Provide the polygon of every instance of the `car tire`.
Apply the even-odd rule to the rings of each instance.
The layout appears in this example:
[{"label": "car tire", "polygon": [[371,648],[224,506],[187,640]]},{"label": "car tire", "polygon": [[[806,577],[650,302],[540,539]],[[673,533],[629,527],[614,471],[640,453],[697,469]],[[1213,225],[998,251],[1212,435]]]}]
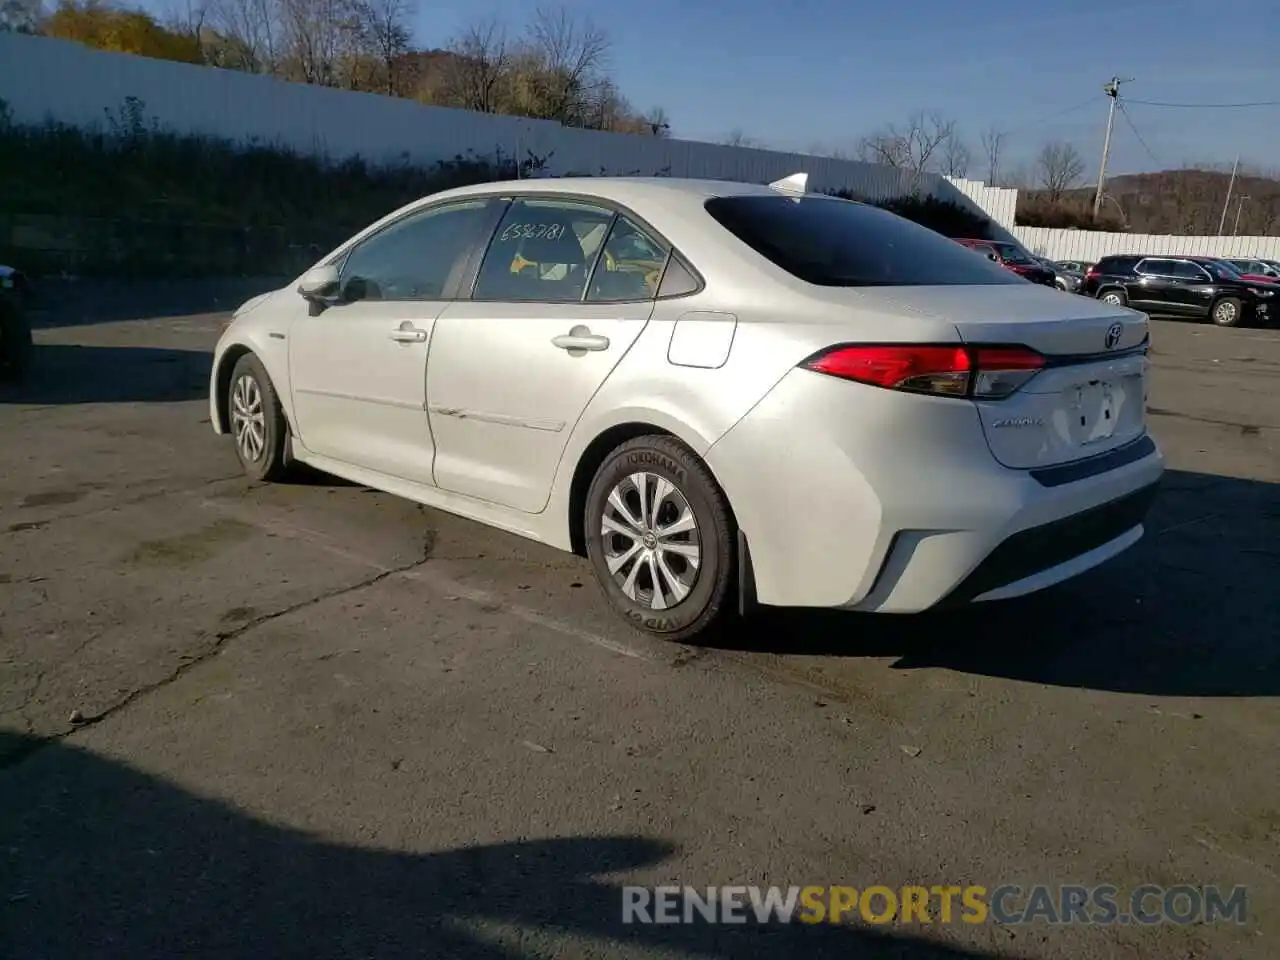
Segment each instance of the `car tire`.
[{"label": "car tire", "polygon": [[228,419],[237,455],[246,474],[253,480],[271,482],[284,478],[288,465],[287,449],[288,427],[277,393],[261,361],[252,353],[243,355],[236,363],[229,382],[227,401]]},{"label": "car tire", "polygon": [[1105,288],[1099,292],[1097,297],[1100,301],[1122,307],[1127,306],[1127,297],[1124,291],[1118,288]]},{"label": "car tire", "polygon": [[704,462],[683,444],[670,436],[652,435],[629,440],[610,453],[598,469],[587,494],[584,514],[586,553],[609,604],[636,629],[655,637],[672,641],[687,641],[713,628],[727,615],[735,565],[735,526],[727,500]]},{"label": "car tire", "polygon": [[1215,325],[1223,327],[1236,327],[1241,325],[1243,317],[1243,305],[1240,299],[1232,297],[1224,297],[1214,303],[1210,312],[1210,318]]},{"label": "car tire", "polygon": [[8,382],[21,381],[30,371],[34,349],[31,326],[21,301],[14,297],[0,294],[0,380]]}]

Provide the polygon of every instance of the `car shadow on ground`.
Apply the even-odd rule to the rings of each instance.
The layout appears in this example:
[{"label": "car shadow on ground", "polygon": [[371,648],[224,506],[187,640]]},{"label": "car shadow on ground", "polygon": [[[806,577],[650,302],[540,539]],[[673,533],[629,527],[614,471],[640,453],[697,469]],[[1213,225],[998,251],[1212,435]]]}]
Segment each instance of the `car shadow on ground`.
[{"label": "car shadow on ground", "polygon": [[714,647],[791,655],[896,657],[896,669],[939,667],[961,672],[1063,686],[1152,695],[1236,697],[1280,696],[1280,485],[1169,470],[1141,542],[1125,554],[1079,578],[1035,595],[1005,602],[979,604],[960,611],[903,617],[830,611],[763,608],[755,618],[733,622],[710,643]]},{"label": "car shadow on ground", "polygon": [[232,312],[251,297],[282,287],[291,278],[266,277],[262,278],[234,278],[157,281],[117,281],[102,279],[71,281],[52,279],[39,282],[29,303],[29,312],[33,329],[73,327],[127,321],[135,321]]},{"label": "car shadow on ground", "polygon": [[[332,844],[310,835],[256,819],[224,802],[194,795],[166,781],[66,743],[0,733],[0,942],[0,954],[12,957],[92,957],[98,960],[193,955],[233,958],[414,957],[503,959],[552,954],[568,938],[596,953],[625,946],[664,950],[664,955],[735,960],[797,956],[915,960],[978,960],[998,955],[942,946],[904,932],[863,926],[623,924],[621,881],[604,877],[657,867],[677,853],[670,843],[640,836],[584,836],[492,844],[426,853],[407,853]],[[449,818],[452,810],[416,811],[414,817]],[[497,927],[506,931],[505,945],[492,939]]]},{"label": "car shadow on ground", "polygon": [[0,382],[0,404],[62,405],[122,402],[174,402],[207,398],[212,360],[211,352],[132,346],[108,346],[36,344],[32,368],[26,377],[15,383]]}]

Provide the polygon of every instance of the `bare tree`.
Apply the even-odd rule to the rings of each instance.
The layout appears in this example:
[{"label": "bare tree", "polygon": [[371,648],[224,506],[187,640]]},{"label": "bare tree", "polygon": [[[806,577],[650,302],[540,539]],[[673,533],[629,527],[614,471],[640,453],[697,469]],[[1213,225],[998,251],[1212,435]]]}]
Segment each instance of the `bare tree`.
[{"label": "bare tree", "polygon": [[463,109],[486,113],[500,112],[504,84],[511,65],[511,55],[504,25],[497,18],[490,18],[473,25],[451,44],[450,51],[453,55],[444,65],[442,83],[445,102]]},{"label": "bare tree", "polygon": [[0,0],[0,32],[8,31],[27,34],[35,33],[41,19],[42,7],[40,0]]},{"label": "bare tree", "polygon": [[1036,172],[1039,182],[1048,194],[1047,199],[1051,202],[1058,202],[1065,192],[1077,184],[1084,170],[1084,164],[1077,150],[1070,144],[1060,141],[1050,141],[1044,145],[1037,157],[1036,164]]},{"label": "bare tree", "polygon": [[349,52],[356,38],[354,33],[357,22],[353,5],[346,0],[279,0],[282,37],[287,72],[305,82],[319,85],[334,86],[340,85],[342,60]]},{"label": "bare tree", "polygon": [[279,10],[274,0],[213,0],[207,21],[217,33],[216,42],[205,44],[206,60],[216,66],[256,73],[274,72],[279,64],[280,48]]},{"label": "bare tree", "polygon": [[1027,190],[1034,189],[1036,182],[1034,167],[1030,164],[1025,162],[1014,166],[1002,175],[1000,186]]},{"label": "bare tree", "polygon": [[413,12],[413,0],[356,0],[355,11],[360,39],[370,55],[376,60],[381,74],[379,85],[387,95],[401,95],[402,91],[397,74],[397,65],[410,46],[410,33],[407,23]]},{"label": "bare tree", "polygon": [[939,154],[956,135],[955,123],[935,113],[922,112],[915,113],[902,128],[891,125],[878,132],[862,139],[858,146],[859,159],[904,170],[911,175],[914,190],[919,191],[924,174],[932,170],[940,158]]},{"label": "bare tree", "polygon": [[652,108],[644,118],[651,130],[654,136],[662,138],[669,137],[670,133],[669,117],[665,109],[659,106]]},{"label": "bare tree", "polygon": [[994,125],[981,134],[981,144],[986,164],[987,182],[993,186],[1001,185],[1000,178],[1002,170],[1001,165],[1005,142],[1008,136],[1007,132]]},{"label": "bare tree", "polygon": [[582,125],[589,129],[649,136],[666,134],[664,130],[654,128],[665,122],[660,119],[656,122],[635,109],[610,78],[602,77],[594,83],[586,95],[582,105]]},{"label": "bare tree", "polygon": [[720,141],[723,145],[742,148],[759,148],[760,142],[748,136],[739,128],[734,128]]},{"label": "bare tree", "polygon": [[588,19],[577,20],[567,8],[538,8],[526,31],[526,67],[535,72],[525,80],[532,86],[534,115],[573,126],[582,126],[593,93],[597,93],[605,68],[610,45],[607,35]]},{"label": "bare tree", "polygon": [[860,138],[856,150],[859,161],[898,168],[907,166],[907,145],[905,139],[896,133],[880,132]]},{"label": "bare tree", "polygon": [[214,12],[214,0],[175,0],[160,22],[167,29],[190,37],[200,42],[204,36],[205,30]]},{"label": "bare tree", "polygon": [[953,132],[943,145],[941,161],[941,172],[948,177],[961,178],[966,177],[972,157],[969,148],[961,136],[957,133]]}]

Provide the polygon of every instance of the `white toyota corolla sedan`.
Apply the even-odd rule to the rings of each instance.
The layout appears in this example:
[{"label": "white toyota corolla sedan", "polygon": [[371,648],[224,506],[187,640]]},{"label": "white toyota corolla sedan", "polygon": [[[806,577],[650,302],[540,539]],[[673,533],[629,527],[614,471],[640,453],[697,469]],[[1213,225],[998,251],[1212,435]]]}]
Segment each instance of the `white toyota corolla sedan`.
[{"label": "white toyota corolla sedan", "polygon": [[588,557],[611,605],[635,626],[660,637],[691,639],[728,612],[762,604],[903,613],[1027,594],[1070,578],[1119,554],[1140,539],[1164,460],[1145,428],[1148,322],[1143,314],[1027,282],[937,233],[871,206],[806,192],[803,175],[765,186],[717,181],[592,178],[493,183],[438,193],[396,211],[350,239],[291,285],[243,304],[217,344],[209,387],[213,429],[232,436],[248,475],[273,481],[294,461]]}]

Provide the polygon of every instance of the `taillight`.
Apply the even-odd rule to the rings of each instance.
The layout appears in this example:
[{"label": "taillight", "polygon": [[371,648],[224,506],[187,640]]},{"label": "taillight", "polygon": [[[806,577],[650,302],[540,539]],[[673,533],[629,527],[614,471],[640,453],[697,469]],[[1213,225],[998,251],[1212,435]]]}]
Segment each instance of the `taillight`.
[{"label": "taillight", "polygon": [[1090,279],[1098,277],[1100,275],[1100,271],[1095,267],[1090,267],[1086,272],[1085,276]]},{"label": "taillight", "polygon": [[1014,393],[1034,377],[1045,365],[1045,358],[1035,350],[1017,345],[986,346],[895,344],[891,345],[844,345],[832,347],[809,358],[801,366],[812,371],[888,389],[933,395],[977,399],[1001,399]]}]

